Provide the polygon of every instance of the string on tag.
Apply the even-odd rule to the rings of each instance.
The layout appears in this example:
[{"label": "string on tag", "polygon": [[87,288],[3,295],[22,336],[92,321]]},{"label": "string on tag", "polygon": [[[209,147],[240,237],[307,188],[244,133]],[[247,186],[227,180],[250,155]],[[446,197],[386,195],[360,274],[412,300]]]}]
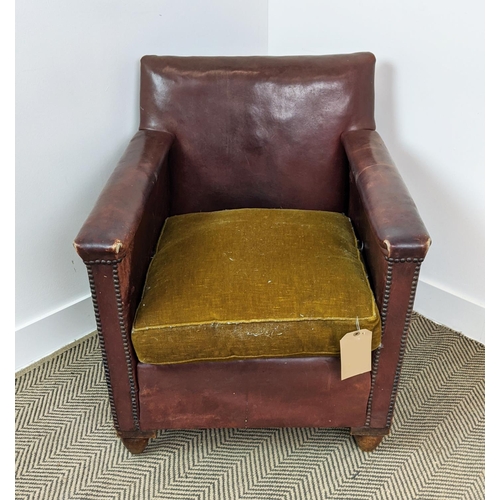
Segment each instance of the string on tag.
[{"label": "string on tag", "polygon": [[360,331],[360,325],[358,315],[356,318],[356,331],[354,335],[356,336],[359,335]]}]

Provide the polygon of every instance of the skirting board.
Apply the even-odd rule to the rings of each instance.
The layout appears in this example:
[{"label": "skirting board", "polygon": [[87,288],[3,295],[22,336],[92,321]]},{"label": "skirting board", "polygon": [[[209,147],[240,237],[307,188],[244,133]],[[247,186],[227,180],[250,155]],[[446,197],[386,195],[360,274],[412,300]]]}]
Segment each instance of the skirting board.
[{"label": "skirting board", "polygon": [[95,319],[91,297],[87,296],[61,309],[17,330],[15,336],[15,368],[16,372],[32,364],[62,348],[91,332],[96,330]]},{"label": "skirting board", "polygon": [[[16,372],[32,364],[79,339],[96,329],[92,303],[90,296],[82,299],[62,309],[16,331],[16,345],[15,368]],[[480,306],[420,280],[418,287],[414,309],[426,317],[436,322],[458,331],[469,337],[484,343],[485,337],[485,308]]]},{"label": "skirting board", "polygon": [[416,297],[414,305],[414,310],[429,319],[438,323],[446,326],[484,344],[485,342],[485,308],[468,300],[458,296],[426,282],[422,280],[419,280]]}]

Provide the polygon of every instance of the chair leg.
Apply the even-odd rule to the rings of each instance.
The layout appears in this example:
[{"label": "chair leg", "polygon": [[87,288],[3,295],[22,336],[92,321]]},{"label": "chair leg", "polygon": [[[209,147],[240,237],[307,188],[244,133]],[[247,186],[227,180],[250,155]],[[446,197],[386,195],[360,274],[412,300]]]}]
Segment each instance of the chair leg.
[{"label": "chair leg", "polygon": [[156,431],[117,431],[118,436],[120,437],[124,446],[128,449],[130,453],[135,454],[139,454],[143,452],[146,447],[148,443],[150,438],[156,437]]},{"label": "chair leg", "polygon": [[120,437],[124,445],[129,451],[130,453],[135,454],[139,454],[143,452],[149,442],[149,438],[128,438]]},{"label": "chair leg", "polygon": [[365,452],[370,452],[375,450],[382,440],[384,436],[380,436],[358,435],[354,435],[357,444],[360,449]]}]

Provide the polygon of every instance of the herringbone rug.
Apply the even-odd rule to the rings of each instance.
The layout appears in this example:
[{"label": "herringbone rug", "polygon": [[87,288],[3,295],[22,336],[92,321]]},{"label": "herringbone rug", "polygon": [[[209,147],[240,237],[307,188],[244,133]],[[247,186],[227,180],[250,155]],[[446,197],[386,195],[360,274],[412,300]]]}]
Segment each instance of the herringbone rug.
[{"label": "herringbone rug", "polygon": [[17,377],[16,498],[41,500],[106,499],[249,499],[399,499],[484,499],[484,346],[414,313],[391,433],[373,453],[366,454],[358,450],[347,429],[290,429],[165,431],[150,443],[143,455],[131,456],[114,435],[97,339],[95,335]]}]

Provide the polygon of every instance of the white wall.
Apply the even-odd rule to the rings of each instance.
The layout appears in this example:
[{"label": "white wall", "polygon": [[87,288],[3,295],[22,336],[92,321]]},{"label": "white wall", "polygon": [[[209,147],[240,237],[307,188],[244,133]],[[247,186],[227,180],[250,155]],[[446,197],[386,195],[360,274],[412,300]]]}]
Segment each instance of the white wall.
[{"label": "white wall", "polygon": [[377,126],[405,180],[433,239],[433,244],[422,268],[415,309],[425,315],[479,340],[484,341],[484,98],[484,7],[482,3],[469,0],[425,0],[415,1],[377,0],[352,0],[348,2],[321,0],[269,0],[269,55],[339,53],[370,51],[377,56],[376,83],[376,112]]},{"label": "white wall", "polygon": [[16,370],[21,368],[95,329],[85,268],[72,248],[73,240],[138,124],[139,58],[145,54],[212,55],[345,53],[369,49],[377,55],[377,125],[410,188],[433,239],[433,245],[422,270],[416,309],[431,318],[484,341],[484,285],[483,30],[483,5],[469,0],[378,1],[274,0],[161,1],[157,0],[59,1],[33,2],[17,0],[16,9]]},{"label": "white wall", "polygon": [[42,2],[18,0],[16,4],[16,343],[16,370],[21,368],[95,329],[86,270],[72,247],[73,240],[120,156],[138,125],[139,58],[145,54],[206,55],[238,55],[267,54],[267,1],[219,0],[208,2],[201,0],[168,1],[152,0],[65,0],[46,0]]}]

